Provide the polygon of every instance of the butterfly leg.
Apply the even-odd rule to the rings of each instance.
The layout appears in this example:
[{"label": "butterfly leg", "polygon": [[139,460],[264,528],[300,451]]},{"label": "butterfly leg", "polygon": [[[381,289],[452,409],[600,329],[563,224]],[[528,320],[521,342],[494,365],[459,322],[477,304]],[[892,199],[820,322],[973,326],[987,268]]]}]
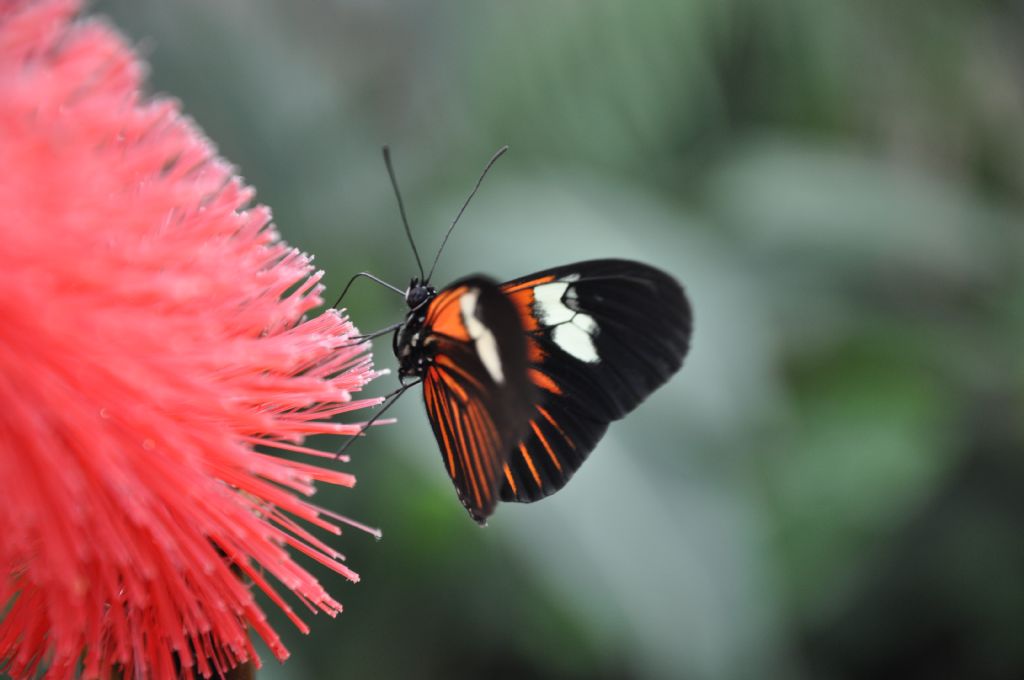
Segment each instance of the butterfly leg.
[{"label": "butterfly leg", "polygon": [[367,278],[405,297],[406,292],[386,282],[372,274],[367,272],[359,272],[352,277],[346,285],[338,299],[331,307],[337,308],[353,283],[360,278]]},{"label": "butterfly leg", "polygon": [[373,339],[394,331],[401,327],[402,322],[399,322],[370,333],[360,334],[353,337],[354,342],[349,345],[344,345],[341,347],[351,347],[359,344],[365,341]]},{"label": "butterfly leg", "polygon": [[384,404],[380,410],[354,435],[349,438],[336,453],[336,458],[340,457],[355,440],[359,437],[381,417],[407,390],[414,386],[420,384],[419,379],[415,382],[404,384],[384,397]]}]

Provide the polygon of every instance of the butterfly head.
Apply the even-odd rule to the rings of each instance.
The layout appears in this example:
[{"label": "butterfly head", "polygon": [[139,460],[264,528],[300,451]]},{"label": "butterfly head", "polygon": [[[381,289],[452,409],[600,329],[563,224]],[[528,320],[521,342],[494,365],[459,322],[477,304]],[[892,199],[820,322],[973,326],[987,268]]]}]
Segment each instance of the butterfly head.
[{"label": "butterfly head", "polygon": [[421,306],[428,300],[436,295],[436,289],[421,281],[417,278],[413,278],[410,283],[405,295],[405,299],[407,304],[410,309],[415,309]]}]

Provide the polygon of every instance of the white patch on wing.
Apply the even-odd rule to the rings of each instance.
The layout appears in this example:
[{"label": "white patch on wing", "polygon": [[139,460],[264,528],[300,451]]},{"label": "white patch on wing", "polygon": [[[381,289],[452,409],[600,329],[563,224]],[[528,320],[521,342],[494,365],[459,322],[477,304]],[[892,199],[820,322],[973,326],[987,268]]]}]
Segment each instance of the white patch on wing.
[{"label": "white patch on wing", "polygon": [[588,363],[595,363],[600,361],[593,337],[599,328],[593,317],[577,311],[565,303],[568,301],[576,303],[578,298],[575,288],[570,284],[580,278],[575,274],[571,274],[555,282],[535,286],[533,309],[542,325],[551,327],[552,339],[561,349],[575,358]]},{"label": "white patch on wing", "polygon": [[477,303],[480,291],[476,288],[469,288],[460,298],[460,308],[463,322],[466,327],[469,337],[473,340],[479,359],[496,384],[504,383],[504,377],[496,340],[493,334],[476,316]]},{"label": "white patch on wing", "polygon": [[593,337],[598,330],[598,323],[590,316],[579,312],[574,318],[572,323],[586,332],[589,336]]},{"label": "white patch on wing", "polygon": [[569,283],[559,282],[553,282],[534,287],[534,296],[533,309],[542,325],[551,326],[570,321],[576,312],[565,305],[562,299],[569,287]]},{"label": "white patch on wing", "polygon": [[[564,351],[575,358],[588,363],[598,363],[600,359],[591,333],[578,325],[574,321],[554,327],[552,331],[552,338],[556,345]],[[579,315],[592,323],[592,318],[584,315]]]}]

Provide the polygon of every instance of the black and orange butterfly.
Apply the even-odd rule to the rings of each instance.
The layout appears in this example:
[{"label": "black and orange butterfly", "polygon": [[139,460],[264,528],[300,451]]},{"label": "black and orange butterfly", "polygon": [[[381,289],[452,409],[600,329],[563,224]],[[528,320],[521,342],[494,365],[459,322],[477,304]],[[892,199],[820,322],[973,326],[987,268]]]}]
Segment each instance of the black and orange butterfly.
[{"label": "black and orange butterfly", "polygon": [[425,275],[410,232],[387,147],[383,154],[420,272],[404,291],[364,272],[352,278],[367,277],[402,294],[410,310],[403,321],[370,336],[394,331],[393,347],[402,384],[368,426],[407,389],[422,382],[425,407],[448,473],[464,506],[474,520],[483,526],[498,502],[533,502],[561,490],[591,452],[612,422],[625,416],[680,368],[689,346],[692,324],[691,308],[682,288],[669,274],[648,265],[621,259],[593,260],[552,268],[504,283],[479,274],[463,278],[438,291],[429,282],[445,242],[492,165],[507,147],[493,156],[447,232],[429,273]]}]

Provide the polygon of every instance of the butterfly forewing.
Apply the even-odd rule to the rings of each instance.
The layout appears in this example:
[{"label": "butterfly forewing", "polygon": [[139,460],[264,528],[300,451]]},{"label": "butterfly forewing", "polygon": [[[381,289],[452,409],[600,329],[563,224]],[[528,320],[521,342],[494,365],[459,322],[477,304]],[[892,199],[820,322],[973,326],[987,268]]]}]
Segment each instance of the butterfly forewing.
[{"label": "butterfly forewing", "polygon": [[537,389],[524,437],[515,444],[505,464],[501,501],[533,502],[562,488],[601,438],[611,421],[622,418],[679,369],[689,346],[692,321],[690,306],[680,285],[664,272],[644,264],[622,260],[595,260],[554,268],[503,284],[501,289],[518,311],[527,339],[528,378]]},{"label": "butterfly forewing", "polygon": [[504,466],[517,442],[524,436],[537,393],[528,373],[528,341],[518,309],[493,281],[482,277],[471,277],[451,285],[430,301],[426,311],[423,346],[432,356],[423,378],[425,404],[445,465],[462,501],[474,520],[482,524],[493,511],[504,476]]}]

